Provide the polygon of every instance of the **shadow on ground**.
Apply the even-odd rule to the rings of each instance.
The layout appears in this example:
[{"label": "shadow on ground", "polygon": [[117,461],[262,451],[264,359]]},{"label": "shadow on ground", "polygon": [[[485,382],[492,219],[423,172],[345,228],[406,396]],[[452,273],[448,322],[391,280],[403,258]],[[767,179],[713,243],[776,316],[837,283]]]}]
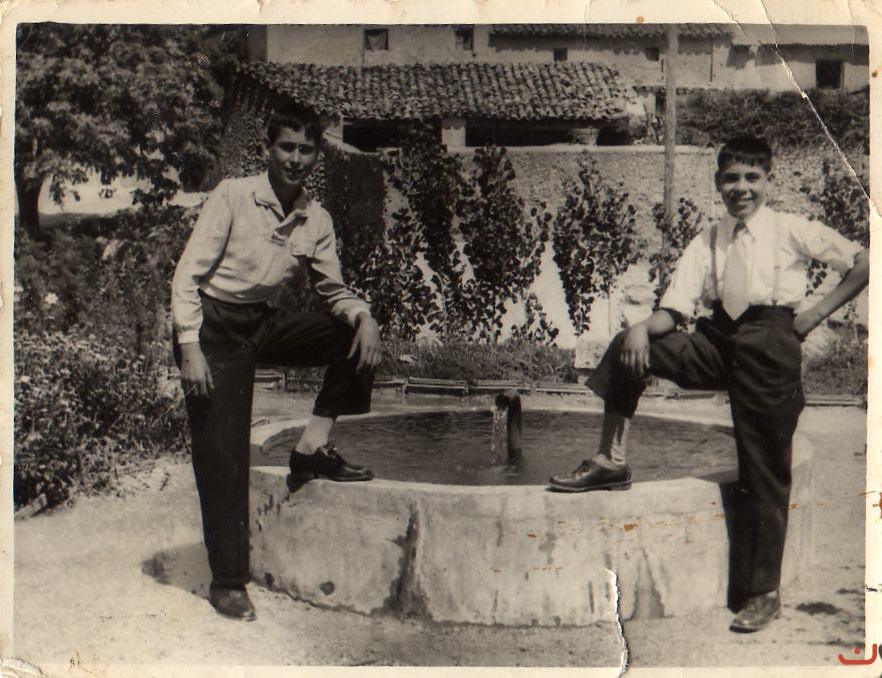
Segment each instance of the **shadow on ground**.
[{"label": "shadow on ground", "polygon": [[171,549],[160,551],[141,563],[141,569],[143,573],[150,576],[160,583],[177,587],[193,594],[204,598],[208,598],[208,588],[211,578],[204,545],[200,543],[182,545]]}]

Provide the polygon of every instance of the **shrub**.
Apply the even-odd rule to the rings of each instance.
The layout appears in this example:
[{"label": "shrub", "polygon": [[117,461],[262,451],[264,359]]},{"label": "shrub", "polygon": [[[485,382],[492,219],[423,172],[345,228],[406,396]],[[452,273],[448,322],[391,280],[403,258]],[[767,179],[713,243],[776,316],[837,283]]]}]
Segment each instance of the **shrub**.
[{"label": "shrub", "polygon": [[511,325],[511,342],[544,344],[549,345],[553,344],[560,331],[548,319],[536,294],[531,292],[524,299],[525,320],[519,325]]},{"label": "shrub", "polygon": [[834,394],[847,394],[866,397],[868,380],[867,338],[847,333],[835,338],[823,352],[807,360],[804,365],[803,376],[806,390],[811,393]]},{"label": "shrub", "polygon": [[641,241],[637,232],[635,216],[636,210],[628,201],[628,194],[618,187],[606,185],[595,167],[581,159],[577,182],[570,180],[565,191],[567,198],[557,213],[553,227],[554,260],[559,268],[571,319],[577,333],[585,332],[589,327],[590,308],[598,292],[608,297],[617,277],[640,258]]},{"label": "shrub", "polygon": [[[822,165],[820,184],[806,183],[800,189],[807,196],[821,221],[846,237],[867,247],[869,246],[869,184],[866,176],[856,176],[831,164],[829,160],[825,160]],[[827,265],[813,260],[809,265],[809,285],[811,290],[816,290],[827,276]]]},{"label": "shrub", "polygon": [[463,251],[471,266],[474,277],[465,284],[465,293],[472,311],[469,316],[471,335],[483,340],[497,342],[502,331],[502,320],[509,300],[526,304],[525,292],[538,275],[552,217],[545,209],[544,203],[527,211],[525,204],[511,184],[516,175],[504,148],[484,147],[477,150],[474,157],[474,168],[462,185],[461,197],[457,209],[458,224],[465,243]]},{"label": "shrub", "polygon": [[15,444],[14,497],[16,508],[38,501],[48,507],[62,503],[78,491],[106,489],[125,467],[160,453],[178,452],[186,448],[184,411],[172,393],[164,391],[164,373],[156,354],[163,347],[134,358],[121,349],[94,338],[83,338],[59,332],[38,333],[20,329],[14,336],[15,392],[14,440]]},{"label": "shrub", "polygon": [[660,300],[676,264],[688,244],[701,231],[705,216],[693,202],[686,198],[679,198],[676,212],[670,221],[665,218],[665,212],[663,204],[657,204],[653,207],[652,214],[656,228],[662,233],[664,248],[651,254],[650,259],[649,282],[656,282],[654,290],[656,301]]},{"label": "shrub", "polygon": [[377,243],[363,263],[359,276],[362,289],[372,308],[372,314],[382,329],[384,336],[410,340],[414,340],[420,329],[428,320],[434,308],[432,289],[424,281],[422,272],[416,264],[416,255],[425,248],[419,229],[414,226],[412,214],[406,209],[401,209],[391,215],[391,221],[381,241]]},{"label": "shrub", "polygon": [[389,184],[405,198],[407,205],[403,208],[410,211],[409,218],[419,231],[425,247],[422,252],[432,272],[431,282],[441,305],[430,314],[429,321],[433,330],[443,337],[451,337],[461,334],[469,314],[462,293],[464,263],[453,236],[454,208],[460,191],[461,165],[456,158],[448,154],[437,138],[434,129],[428,124],[416,123],[406,132],[401,149],[386,156],[385,163]]},{"label": "shrub", "polygon": [[171,328],[169,310],[172,275],[198,215],[198,209],[185,209],[177,206],[120,213],[108,238],[101,240],[105,245],[100,264],[96,303],[89,318],[81,324],[83,332],[95,334],[128,347],[133,355],[143,354],[151,342],[171,342]]},{"label": "shrub", "polygon": [[94,312],[95,291],[99,286],[99,264],[101,253],[101,246],[88,236],[77,236],[58,231],[50,242],[32,240],[24,230],[16,232],[14,253],[16,284],[20,289],[15,306],[15,325],[49,331],[66,331],[88,320]]}]

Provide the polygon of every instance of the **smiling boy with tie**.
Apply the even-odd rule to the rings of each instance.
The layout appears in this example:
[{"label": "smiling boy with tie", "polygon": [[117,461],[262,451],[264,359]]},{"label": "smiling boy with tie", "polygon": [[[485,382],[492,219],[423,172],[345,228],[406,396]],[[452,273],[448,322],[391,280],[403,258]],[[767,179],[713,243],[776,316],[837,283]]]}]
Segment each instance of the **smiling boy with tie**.
[{"label": "smiling boy with tie", "polygon": [[[747,633],[764,628],[780,614],[779,589],[791,482],[791,442],[804,402],[801,380],[801,343],[805,335],[868,285],[869,252],[822,224],[794,215],[774,212],[765,205],[771,175],[772,151],[764,140],[744,136],[727,142],[719,152],[715,183],[728,212],[720,222],[696,236],[684,251],[658,309],[648,318],[616,336],[587,384],[604,400],[604,419],[598,453],[571,473],[551,477],[549,488],[556,491],[627,490],[632,482],[626,456],[628,428],[649,374],[669,379],[684,388],[728,390],[738,457],[737,503],[733,539],[733,581],[743,604],[730,629]],[[812,259],[820,260],[845,275],[836,287],[807,310],[796,313],[806,294],[806,263]],[[712,318],[700,318],[693,333],[674,331],[679,322],[690,315],[697,301],[712,309]]]}]

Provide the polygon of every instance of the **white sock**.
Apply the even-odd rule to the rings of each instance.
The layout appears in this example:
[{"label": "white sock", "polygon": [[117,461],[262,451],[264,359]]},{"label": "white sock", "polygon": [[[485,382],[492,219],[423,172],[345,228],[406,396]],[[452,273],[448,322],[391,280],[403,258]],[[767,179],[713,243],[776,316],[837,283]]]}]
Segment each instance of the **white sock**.
[{"label": "white sock", "polygon": [[330,438],[330,434],[335,422],[335,418],[318,416],[313,413],[308,420],[301,436],[294,449],[299,453],[307,455],[313,454],[318,448],[328,443]]},{"label": "white sock", "polygon": [[595,463],[605,468],[616,469],[624,467],[627,463],[627,439],[630,426],[630,419],[618,413],[608,411],[604,413],[600,442],[597,454],[594,458]]}]

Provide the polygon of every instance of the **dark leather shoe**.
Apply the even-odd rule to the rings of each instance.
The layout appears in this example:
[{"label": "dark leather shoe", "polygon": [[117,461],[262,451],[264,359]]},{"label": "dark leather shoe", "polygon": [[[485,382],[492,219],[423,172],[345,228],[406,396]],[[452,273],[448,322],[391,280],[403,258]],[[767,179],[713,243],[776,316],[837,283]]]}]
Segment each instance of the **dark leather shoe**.
[{"label": "dark leather shoe", "polygon": [[549,482],[549,489],[554,491],[571,492],[580,492],[596,490],[628,490],[631,486],[631,475],[630,468],[626,465],[620,469],[608,469],[599,465],[592,460],[584,460],[577,469],[571,473],[552,476]]},{"label": "dark leather shoe", "polygon": [[329,443],[317,449],[313,455],[305,455],[292,450],[289,461],[289,466],[291,473],[289,480],[298,481],[304,481],[322,477],[339,482],[371,480],[374,476],[372,471],[364,467],[347,463],[339,454],[333,444]]},{"label": "dark leather shoe", "polygon": [[216,587],[212,585],[209,590],[209,601],[219,614],[229,618],[246,621],[255,621],[256,613],[245,588],[238,588]]},{"label": "dark leather shoe", "polygon": [[745,633],[755,632],[766,628],[772,621],[781,615],[781,600],[778,590],[768,593],[756,595],[749,598],[730,626],[730,631]]}]

